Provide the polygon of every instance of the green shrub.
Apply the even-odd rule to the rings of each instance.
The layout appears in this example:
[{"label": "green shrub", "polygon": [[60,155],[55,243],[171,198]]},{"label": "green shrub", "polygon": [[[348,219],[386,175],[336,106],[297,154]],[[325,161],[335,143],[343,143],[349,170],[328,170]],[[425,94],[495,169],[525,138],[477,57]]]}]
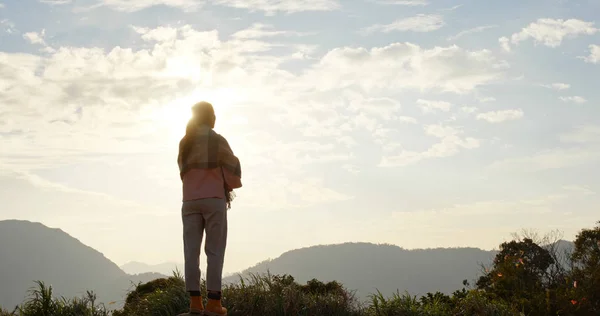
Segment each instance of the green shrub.
[{"label": "green shrub", "polygon": [[30,295],[28,300],[14,312],[7,315],[30,316],[110,316],[103,304],[96,304],[96,295],[92,292],[88,291],[84,297],[71,299],[64,298],[54,298],[52,294],[53,290],[51,286],[47,286],[42,282],[37,281],[37,287],[30,290]]}]

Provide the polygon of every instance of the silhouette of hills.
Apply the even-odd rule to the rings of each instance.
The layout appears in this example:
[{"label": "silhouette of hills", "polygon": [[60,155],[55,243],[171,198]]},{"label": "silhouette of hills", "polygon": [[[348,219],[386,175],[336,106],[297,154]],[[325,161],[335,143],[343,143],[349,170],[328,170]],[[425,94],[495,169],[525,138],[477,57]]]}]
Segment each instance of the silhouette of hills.
[{"label": "silhouette of hills", "polygon": [[[402,293],[407,292],[413,295],[420,295],[438,291],[449,294],[463,287],[463,279],[473,284],[482,273],[482,265],[490,266],[498,251],[488,251],[476,248],[443,248],[408,250],[394,245],[365,243],[343,243],[345,244],[315,246],[289,251],[274,259],[264,261],[235,275],[224,279],[226,283],[239,282],[240,276],[245,278],[252,274],[289,274],[302,283],[315,278],[322,281],[339,281],[349,290],[355,291],[357,298],[364,299],[378,291],[387,296],[398,292]],[[570,241],[560,240],[554,245],[559,256],[572,251],[574,246]]]},{"label": "silhouette of hills", "polygon": [[52,285],[54,291],[57,296],[73,297],[85,294],[86,290],[92,290],[97,293],[99,301],[107,303],[115,300],[114,308],[120,307],[126,290],[132,287],[132,283],[145,282],[164,276],[157,273],[148,273],[136,275],[128,275],[115,264],[98,251],[86,245],[59,229],[49,228],[40,223],[15,220],[0,221],[0,306],[10,309],[19,304],[27,297],[27,291],[35,285],[34,281],[42,281],[48,285]]},{"label": "silhouette of hills", "polygon": [[[398,291],[418,295],[439,291],[449,293],[462,288],[463,280],[474,281],[481,273],[481,264],[490,265],[497,252],[471,248],[445,248],[408,250],[394,245],[365,243],[346,243],[334,245],[324,245],[291,250],[274,259],[264,261],[235,275],[224,278],[225,283],[239,282],[239,276],[246,277],[255,273],[289,274],[302,283],[312,279],[341,282],[347,289],[355,291],[359,300],[378,290],[388,296]],[[85,294],[86,290],[93,290],[98,296],[99,302],[109,303],[108,308],[115,309],[121,307],[126,293],[135,284],[171,275],[177,265],[182,272],[181,264],[171,263],[152,265],[136,262],[129,263],[120,268],[102,254],[59,229],[49,228],[42,224],[25,221],[9,220],[0,222],[0,306],[10,310],[27,297],[27,290],[35,285],[33,281],[40,280],[53,287],[57,296],[73,297]],[[573,242],[561,241],[556,244],[559,254],[573,250]]]},{"label": "silhouette of hills", "polygon": [[315,278],[322,281],[340,281],[348,290],[355,290],[358,298],[363,299],[379,290],[385,295],[391,295],[398,290],[402,293],[406,291],[414,295],[437,291],[450,293],[461,288],[464,279],[471,281],[481,274],[481,264],[490,264],[497,252],[471,248],[463,248],[407,250],[394,245],[362,243],[343,243],[345,244],[315,246],[286,252],[276,259],[264,261],[236,275],[225,279],[226,282],[238,282],[240,276],[244,277],[257,273],[262,274],[268,271],[272,274],[290,274],[300,283]]},{"label": "silhouette of hills", "polygon": [[162,263],[158,264],[148,264],[141,262],[133,261],[125,264],[119,267],[124,271],[129,274],[154,273],[159,273],[165,275],[172,276],[173,272],[177,270],[183,274],[184,268],[183,263],[169,262]]}]

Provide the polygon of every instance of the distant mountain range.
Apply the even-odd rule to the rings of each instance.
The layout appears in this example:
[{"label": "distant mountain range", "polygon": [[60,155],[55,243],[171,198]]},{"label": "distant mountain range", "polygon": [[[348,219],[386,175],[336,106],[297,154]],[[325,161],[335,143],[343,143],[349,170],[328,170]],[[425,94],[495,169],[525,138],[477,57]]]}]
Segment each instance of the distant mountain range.
[{"label": "distant mountain range", "polygon": [[[416,295],[439,291],[449,293],[462,288],[463,280],[474,281],[481,273],[481,264],[490,265],[497,252],[471,248],[446,248],[415,250],[407,250],[397,246],[366,243],[347,243],[343,244],[316,246],[289,251],[275,259],[262,262],[233,276],[225,277],[225,283],[239,282],[239,276],[246,277],[253,273],[290,274],[300,283],[315,278],[322,281],[338,280],[348,289],[355,291],[358,299],[366,299],[368,295],[379,290],[385,295],[390,295],[398,291]],[[60,229],[49,228],[39,223],[9,220],[0,222],[0,306],[10,309],[23,301],[36,279],[52,285],[56,295],[68,297],[81,296],[87,290],[94,290],[98,295],[99,301],[106,303],[115,301],[108,307],[119,308],[132,284],[172,275],[176,267],[183,273],[182,263],[169,263],[150,265],[138,262],[132,262],[119,267],[99,252],[83,244]],[[572,249],[572,242],[561,241],[559,249]]]},{"label": "distant mountain range", "polygon": [[164,276],[157,273],[147,273],[135,275],[129,275],[102,254],[94,249],[83,244],[60,229],[49,228],[39,223],[25,221],[9,220],[0,222],[0,306],[10,310],[23,301],[28,294],[28,290],[36,285],[34,281],[38,280],[52,286],[56,296],[74,297],[83,295],[88,290],[94,290],[101,302],[116,302],[109,307],[117,308],[121,306],[126,292],[132,287],[132,283],[145,282]]},{"label": "distant mountain range", "polygon": [[406,291],[414,295],[438,291],[449,293],[462,288],[463,280],[472,281],[481,273],[481,264],[490,264],[497,252],[471,248],[463,248],[415,250],[408,250],[392,245],[379,245],[368,243],[347,243],[343,244],[312,247],[290,251],[273,260],[265,261],[242,272],[237,276],[226,278],[224,282],[237,282],[240,276],[245,277],[256,273],[263,274],[268,271],[272,274],[291,274],[298,282],[305,282],[314,278],[323,281],[339,280],[347,289],[355,291],[358,299],[365,299],[370,294],[380,291],[385,295],[390,295],[398,291],[402,293]]},{"label": "distant mountain range", "polygon": [[158,273],[169,276],[173,275],[173,272],[176,271],[183,273],[184,269],[184,265],[181,263],[171,262],[167,262],[153,265],[135,261],[124,264],[120,267],[124,272],[130,274],[153,273]]}]

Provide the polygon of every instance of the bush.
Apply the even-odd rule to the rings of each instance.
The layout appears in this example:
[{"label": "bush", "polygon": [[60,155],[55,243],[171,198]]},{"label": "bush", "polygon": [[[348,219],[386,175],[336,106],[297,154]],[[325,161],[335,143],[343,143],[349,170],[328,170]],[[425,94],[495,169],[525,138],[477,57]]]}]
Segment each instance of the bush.
[{"label": "bush", "polygon": [[47,286],[42,282],[37,281],[37,287],[30,290],[30,296],[28,301],[11,314],[7,313],[7,315],[29,316],[109,316],[109,313],[106,309],[103,304],[96,304],[96,295],[92,292],[87,292],[86,297],[70,299],[62,298],[54,298],[52,294],[53,290],[51,286]]}]

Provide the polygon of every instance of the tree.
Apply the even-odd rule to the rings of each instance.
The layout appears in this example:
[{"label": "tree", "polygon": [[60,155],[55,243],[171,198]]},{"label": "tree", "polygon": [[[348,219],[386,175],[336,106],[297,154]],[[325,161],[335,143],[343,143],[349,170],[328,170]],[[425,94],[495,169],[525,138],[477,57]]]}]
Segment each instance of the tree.
[{"label": "tree", "polygon": [[578,305],[579,309],[590,315],[600,315],[600,220],[594,229],[583,229],[577,236],[575,242],[575,249],[572,256],[573,264],[573,274],[572,272],[574,292],[573,304]]},{"label": "tree", "polygon": [[547,299],[547,290],[550,279],[548,271],[556,263],[549,251],[537,244],[529,237],[522,240],[502,243],[500,247],[500,251],[495,257],[492,268],[476,282],[477,288],[484,290],[493,297],[499,298],[517,306],[528,315],[546,315],[550,305]]}]

